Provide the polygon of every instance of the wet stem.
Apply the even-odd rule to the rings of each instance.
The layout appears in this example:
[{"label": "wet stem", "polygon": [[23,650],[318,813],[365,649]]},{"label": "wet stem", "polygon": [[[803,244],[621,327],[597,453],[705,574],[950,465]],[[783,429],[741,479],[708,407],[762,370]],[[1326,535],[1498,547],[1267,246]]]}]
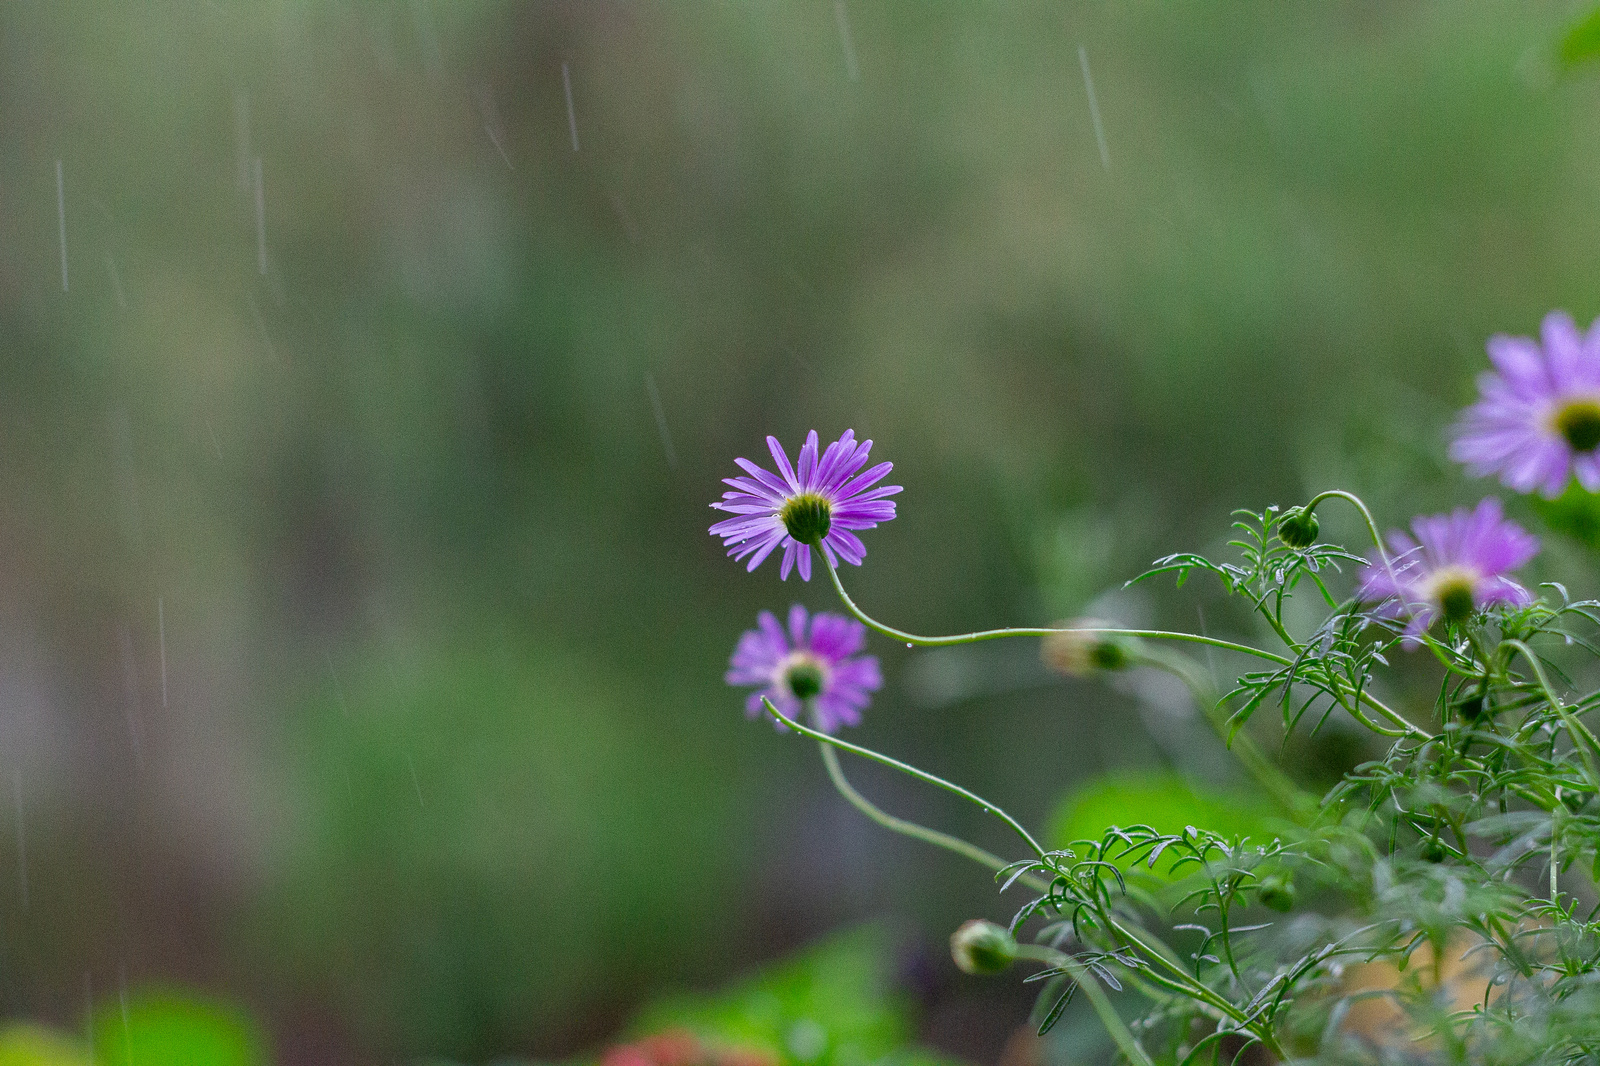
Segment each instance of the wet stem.
[{"label": "wet stem", "polygon": [[[850,803],[884,828],[950,850],[997,872],[1009,866],[1003,860],[964,840],[886,813],[864,798],[845,778],[833,749],[845,750],[951,792],[1003,821],[1024,840],[1046,870],[1066,876],[1050,855],[1002,808],[955,784],[893,758],[813,729],[783,715],[770,700],[763,697],[764,708],[778,723],[819,743],[825,764],[836,788]],[[1151,972],[1149,976],[1157,985],[1196,1002],[1217,1021],[1227,1017],[1281,1057],[1281,1052],[1269,1026],[1255,1023],[1229,1001],[1188,973],[1176,952],[1155,934],[1113,916],[1104,908],[1096,908],[1096,918],[1111,932],[1168,972],[1165,976]],[[1029,874],[1017,879],[1041,894],[1050,891],[1049,882]],[[1141,981],[1136,984],[1151,997],[1158,999]]]}]

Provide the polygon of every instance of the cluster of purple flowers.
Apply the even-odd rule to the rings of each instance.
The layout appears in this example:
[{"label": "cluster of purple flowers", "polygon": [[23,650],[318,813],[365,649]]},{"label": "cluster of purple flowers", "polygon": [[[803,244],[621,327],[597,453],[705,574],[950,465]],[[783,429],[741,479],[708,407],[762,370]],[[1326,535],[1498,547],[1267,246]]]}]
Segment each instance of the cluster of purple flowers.
[{"label": "cluster of purple flowers", "polygon": [[[780,577],[785,580],[795,568],[806,582],[812,575],[812,547],[818,548],[831,568],[843,561],[860,566],[867,550],[856,533],[896,517],[891,497],[902,487],[878,485],[893,467],[886,461],[865,469],[873,441],[857,441],[852,429],[822,450],[815,430],[809,433],[794,464],[776,437],[766,438],[776,473],[742,457],[735,460],[746,476],[723,479],[730,488],[712,507],[735,515],[709,527],[736,560],[748,557],[747,570],[752,571],[779,548],[783,549]],[[761,714],[763,696],[792,720],[808,716],[813,727],[830,734],[843,725],[855,725],[882,681],[877,657],[858,654],[865,645],[865,625],[843,616],[824,612],[811,617],[798,603],[789,610],[787,632],[768,611],[760,614],[757,628],[742,635],[725,678],[730,685],[758,685],[745,704],[751,717]]]},{"label": "cluster of purple flowers", "polygon": [[[1600,319],[1583,333],[1568,314],[1557,311],[1544,317],[1540,339],[1495,334],[1486,344],[1493,369],[1479,376],[1479,400],[1467,409],[1453,429],[1450,455],[1476,476],[1497,475],[1505,486],[1525,494],[1536,490],[1549,499],[1562,495],[1574,477],[1585,491],[1600,491]],[[1538,554],[1538,540],[1504,515],[1499,501],[1488,497],[1474,509],[1414,519],[1411,536],[1399,531],[1390,534],[1391,558],[1374,557],[1362,587],[1362,597],[1380,602],[1383,612],[1408,619],[1407,635],[1416,640],[1438,617],[1458,622],[1492,605],[1527,606],[1533,599],[1528,590],[1507,575]]]},{"label": "cluster of purple flowers", "polygon": [[[1495,335],[1486,344],[1493,369],[1479,377],[1480,400],[1465,411],[1453,431],[1450,454],[1476,476],[1496,475],[1511,489],[1556,497],[1576,478],[1583,489],[1600,493],[1600,319],[1584,334],[1567,314],[1553,311],[1543,321],[1541,339]],[[893,464],[866,466],[872,445],[849,430],[822,450],[816,431],[809,432],[795,464],[775,437],[766,438],[776,471],[739,457],[744,476],[723,479],[730,489],[712,507],[733,515],[709,527],[734,559],[745,560],[751,572],[781,547],[781,579],[795,570],[809,582],[814,547],[832,570],[842,561],[860,566],[866,551],[857,533],[894,518],[896,486],[879,485]],[[1474,507],[1413,519],[1410,532],[1391,531],[1387,551],[1370,557],[1359,595],[1386,616],[1406,621],[1406,637],[1414,643],[1439,619],[1458,624],[1495,605],[1527,606],[1533,596],[1508,575],[1538,554],[1539,541],[1504,514],[1500,501],[1490,496]],[[764,697],[790,718],[804,716],[825,733],[856,723],[882,680],[877,658],[864,654],[865,626],[840,614],[809,614],[797,603],[789,612],[786,628],[768,611],[740,639],[725,680],[732,685],[756,686],[746,705],[752,717],[760,713]]]}]

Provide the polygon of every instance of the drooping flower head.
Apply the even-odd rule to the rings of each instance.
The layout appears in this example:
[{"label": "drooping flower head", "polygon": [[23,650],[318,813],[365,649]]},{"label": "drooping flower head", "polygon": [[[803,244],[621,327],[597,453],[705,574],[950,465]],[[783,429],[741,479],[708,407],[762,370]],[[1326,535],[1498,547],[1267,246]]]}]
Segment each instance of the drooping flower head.
[{"label": "drooping flower head", "polygon": [[830,734],[842,726],[859,724],[861,711],[870,703],[870,694],[883,684],[877,657],[857,654],[865,645],[865,626],[842,615],[823,612],[811,617],[803,606],[796,604],[790,608],[786,630],[770,611],[758,615],[758,628],[744,632],[731,658],[725,682],[738,686],[761,686],[747,698],[746,711],[751,718],[763,713],[761,697],[768,698],[785,716],[798,721],[809,704],[813,727]]},{"label": "drooping flower head", "polygon": [[1499,499],[1484,499],[1475,509],[1459,508],[1448,515],[1420,516],[1411,522],[1414,538],[1399,530],[1390,533],[1391,559],[1375,558],[1369,562],[1360,595],[1363,600],[1382,603],[1381,613],[1397,618],[1409,618],[1406,635],[1416,639],[1440,616],[1459,623],[1475,611],[1496,604],[1527,606],[1533,599],[1527,589],[1505,575],[1536,556],[1540,542],[1516,523],[1505,519]]},{"label": "drooping flower head", "polygon": [[782,445],[771,435],[766,440],[777,469],[775,474],[742,457],[735,461],[749,476],[723,479],[731,488],[712,507],[736,515],[710,526],[710,533],[722,538],[729,555],[737,559],[749,558],[747,570],[752,571],[778,547],[784,548],[780,577],[786,579],[796,566],[803,580],[811,579],[811,545],[816,543],[835,566],[839,559],[859,566],[866,550],[854,531],[872,528],[895,517],[895,503],[886,498],[901,491],[901,486],[875,486],[893,467],[886,461],[863,471],[873,442],[857,442],[851,429],[819,454],[818,433],[811,431],[800,451],[798,467],[792,465]]},{"label": "drooping flower head", "polygon": [[1524,494],[1537,489],[1551,499],[1561,494],[1573,474],[1588,491],[1600,491],[1600,350],[1600,319],[1584,335],[1565,312],[1552,312],[1542,321],[1542,345],[1531,338],[1496,335],[1486,343],[1495,370],[1479,376],[1480,400],[1466,410],[1455,428],[1450,454],[1476,476],[1498,475],[1504,484]]}]

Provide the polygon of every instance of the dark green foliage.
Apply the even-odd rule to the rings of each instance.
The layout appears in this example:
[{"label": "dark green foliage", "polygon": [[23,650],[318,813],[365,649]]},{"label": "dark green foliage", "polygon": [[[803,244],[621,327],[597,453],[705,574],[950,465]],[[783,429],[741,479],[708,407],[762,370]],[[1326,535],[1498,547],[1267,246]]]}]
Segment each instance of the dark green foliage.
[{"label": "dark green foliage", "polygon": [[[1275,517],[1271,509],[1238,522],[1240,563],[1217,563],[1190,553],[1159,560],[1151,574],[1207,572],[1248,602],[1285,646],[1282,668],[1245,674],[1226,697],[1235,737],[1268,696],[1280,702],[1287,731],[1339,712],[1392,740],[1384,757],[1360,764],[1296,821],[1234,836],[1191,826],[1175,831],[1124,822],[1003,870],[1006,888],[1021,882],[1035,891],[1012,918],[1015,932],[1041,920],[1033,935],[1050,962],[1030,979],[1051,982],[1040,1002],[1042,1028],[1050,1029],[1084,982],[1144,993],[1147,1009],[1130,1031],[1155,1061],[1221,1061],[1255,1044],[1276,1056],[1362,1062],[1397,1048],[1416,1061],[1470,1064],[1569,1063],[1600,1055],[1600,1025],[1592,1013],[1600,997],[1600,745],[1581,717],[1600,705],[1600,692],[1574,693],[1567,672],[1593,674],[1600,602],[1571,602],[1562,586],[1548,584],[1544,601],[1443,622],[1442,630],[1406,638],[1440,672],[1435,708],[1421,724],[1391,708],[1377,693],[1403,623],[1374,605],[1335,596],[1324,576],[1360,556],[1336,547],[1294,548],[1270,537]],[[1303,638],[1289,631],[1283,606],[1301,583],[1314,589],[1328,615]],[[1386,1007],[1360,1008],[1377,996]]]}]

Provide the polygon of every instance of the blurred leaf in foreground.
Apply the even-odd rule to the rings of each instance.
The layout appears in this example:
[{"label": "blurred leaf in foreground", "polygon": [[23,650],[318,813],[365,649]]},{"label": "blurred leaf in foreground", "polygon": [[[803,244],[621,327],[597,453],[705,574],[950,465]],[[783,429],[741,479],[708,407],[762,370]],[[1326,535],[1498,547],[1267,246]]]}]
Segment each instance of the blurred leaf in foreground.
[{"label": "blurred leaf in foreground", "polygon": [[1600,7],[1597,7],[1573,25],[1562,39],[1559,50],[1559,58],[1564,66],[1571,67],[1600,57]]},{"label": "blurred leaf in foreground", "polygon": [[99,1012],[93,1024],[97,1066],[261,1066],[268,1062],[259,1032],[248,1019],[230,1006],[173,992],[145,992],[134,997],[125,1005],[111,1003]]},{"label": "blurred leaf in foreground", "polygon": [[0,1066],[90,1066],[91,1060],[81,1042],[54,1030],[28,1023],[15,1023],[0,1029]]},{"label": "blurred leaf in foreground", "polygon": [[[1069,793],[1059,804],[1051,824],[1050,847],[1065,848],[1075,840],[1099,840],[1110,826],[1146,825],[1162,833],[1179,834],[1189,825],[1227,836],[1271,836],[1261,805],[1247,797],[1223,795],[1202,796],[1177,774],[1153,773],[1115,773],[1098,777]],[[1157,862],[1155,872],[1169,877],[1176,854],[1169,860]]]},{"label": "blurred leaf in foreground", "polygon": [[[1590,493],[1574,480],[1559,498],[1549,500],[1537,495],[1529,495],[1526,500],[1543,522],[1551,529],[1569,536],[1591,550],[1600,550],[1600,494]],[[1593,24],[1595,54],[1600,56],[1600,10],[1584,24]]]},{"label": "blurred leaf in foreground", "polygon": [[[950,1061],[929,1051],[905,1046],[912,1032],[911,1001],[895,987],[892,945],[884,930],[869,926],[834,936],[717,994],[670,996],[645,1009],[630,1031],[640,1034],[673,1035],[682,1043],[697,1040],[719,1050],[718,1059],[740,1055],[752,1063],[761,1059],[790,1066],[859,1066],[886,1061],[901,1066],[937,1066]],[[643,1040],[628,1047],[645,1047]]]}]

